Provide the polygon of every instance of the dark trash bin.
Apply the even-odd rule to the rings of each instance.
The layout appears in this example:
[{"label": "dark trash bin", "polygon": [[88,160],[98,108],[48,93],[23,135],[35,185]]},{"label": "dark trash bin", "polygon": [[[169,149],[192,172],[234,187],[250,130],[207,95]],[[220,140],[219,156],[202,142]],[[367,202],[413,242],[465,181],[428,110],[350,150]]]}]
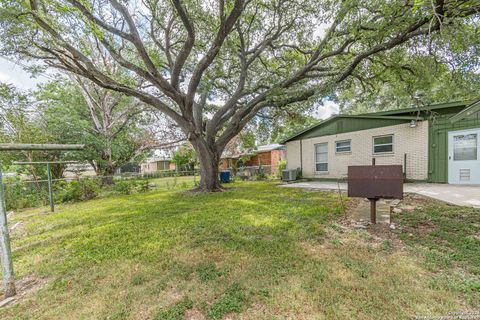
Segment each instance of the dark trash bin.
[{"label": "dark trash bin", "polygon": [[228,183],[230,182],[231,172],[228,170],[224,170],[220,172],[220,179],[221,183]]}]

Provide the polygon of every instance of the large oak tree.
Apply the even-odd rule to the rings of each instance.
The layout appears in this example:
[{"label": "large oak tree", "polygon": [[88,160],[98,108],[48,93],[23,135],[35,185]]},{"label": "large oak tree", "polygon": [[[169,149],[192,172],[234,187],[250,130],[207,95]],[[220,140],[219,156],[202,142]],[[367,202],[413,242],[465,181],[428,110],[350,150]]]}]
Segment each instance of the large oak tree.
[{"label": "large oak tree", "polygon": [[[220,189],[217,175],[220,156],[227,143],[260,112],[268,108],[282,108],[307,101],[311,102],[331,93],[360,69],[365,70],[377,63],[374,57],[400,46],[407,58],[411,47],[425,47],[436,38],[432,35],[445,28],[475,24],[480,7],[479,1],[469,0],[435,0],[429,1],[407,0],[224,0],[186,1],[138,0],[131,1],[113,0],[0,0],[5,10],[2,17],[2,37],[4,54],[17,54],[43,61],[47,65],[84,77],[102,87],[134,97],[166,114],[181,127],[196,151],[201,167],[201,189],[209,191]],[[98,43],[98,49],[124,68],[121,76],[111,74],[99,67],[93,58],[90,46],[91,42]]]}]

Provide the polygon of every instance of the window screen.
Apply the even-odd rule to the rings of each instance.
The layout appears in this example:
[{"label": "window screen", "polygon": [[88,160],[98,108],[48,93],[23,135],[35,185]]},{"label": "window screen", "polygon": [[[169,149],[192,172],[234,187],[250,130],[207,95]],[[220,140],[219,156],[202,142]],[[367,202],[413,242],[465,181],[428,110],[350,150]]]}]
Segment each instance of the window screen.
[{"label": "window screen", "polygon": [[393,151],[393,135],[389,135],[387,136],[374,137],[373,140],[373,152],[374,154],[385,153],[392,153]]},{"label": "window screen", "polygon": [[318,171],[323,172],[328,171],[328,144],[326,143],[322,143],[320,144],[316,144],[315,147],[315,159],[316,171]]},{"label": "window screen", "polygon": [[454,147],[454,160],[456,161],[473,160],[477,160],[477,134],[463,134],[461,135],[456,135],[453,137]]},{"label": "window screen", "polygon": [[336,152],[339,153],[347,152],[351,152],[351,140],[344,140],[342,141],[337,141],[335,142],[336,146]]}]

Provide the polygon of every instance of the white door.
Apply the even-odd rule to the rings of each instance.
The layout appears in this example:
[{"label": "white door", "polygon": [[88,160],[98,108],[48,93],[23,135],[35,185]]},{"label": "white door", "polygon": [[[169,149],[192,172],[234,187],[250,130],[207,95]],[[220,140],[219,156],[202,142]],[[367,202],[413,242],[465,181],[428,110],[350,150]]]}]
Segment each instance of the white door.
[{"label": "white door", "polygon": [[480,128],[476,129],[449,132],[448,139],[448,169],[449,183],[454,184],[480,184]]}]

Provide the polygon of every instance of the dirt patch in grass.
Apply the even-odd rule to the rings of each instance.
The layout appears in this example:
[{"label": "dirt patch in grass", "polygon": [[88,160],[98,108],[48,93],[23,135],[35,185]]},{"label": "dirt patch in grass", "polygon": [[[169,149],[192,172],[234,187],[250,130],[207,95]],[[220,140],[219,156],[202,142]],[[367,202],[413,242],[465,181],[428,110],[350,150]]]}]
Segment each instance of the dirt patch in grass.
[{"label": "dirt patch in grass", "polygon": [[203,315],[202,312],[195,308],[189,310],[187,310],[185,314],[185,320],[204,320],[208,319]]},{"label": "dirt patch in grass", "polygon": [[351,217],[353,212],[363,200],[364,199],[358,198],[347,198],[346,195],[342,195],[344,204],[345,206],[345,218],[347,218]]},{"label": "dirt patch in grass", "polygon": [[[44,278],[40,278],[31,276],[29,276],[22,279],[15,281],[16,291],[17,289],[17,295],[15,296],[15,300],[3,308],[8,308],[20,303],[28,299],[34,295],[48,283],[48,279]],[[3,299],[4,292],[0,289],[0,296]]]},{"label": "dirt patch in grass", "polygon": [[438,228],[432,221],[428,220],[418,221],[417,223],[414,227],[407,225],[402,226],[403,231],[409,235],[411,237],[417,236],[424,237],[428,236],[428,235],[437,230],[438,230]]}]

